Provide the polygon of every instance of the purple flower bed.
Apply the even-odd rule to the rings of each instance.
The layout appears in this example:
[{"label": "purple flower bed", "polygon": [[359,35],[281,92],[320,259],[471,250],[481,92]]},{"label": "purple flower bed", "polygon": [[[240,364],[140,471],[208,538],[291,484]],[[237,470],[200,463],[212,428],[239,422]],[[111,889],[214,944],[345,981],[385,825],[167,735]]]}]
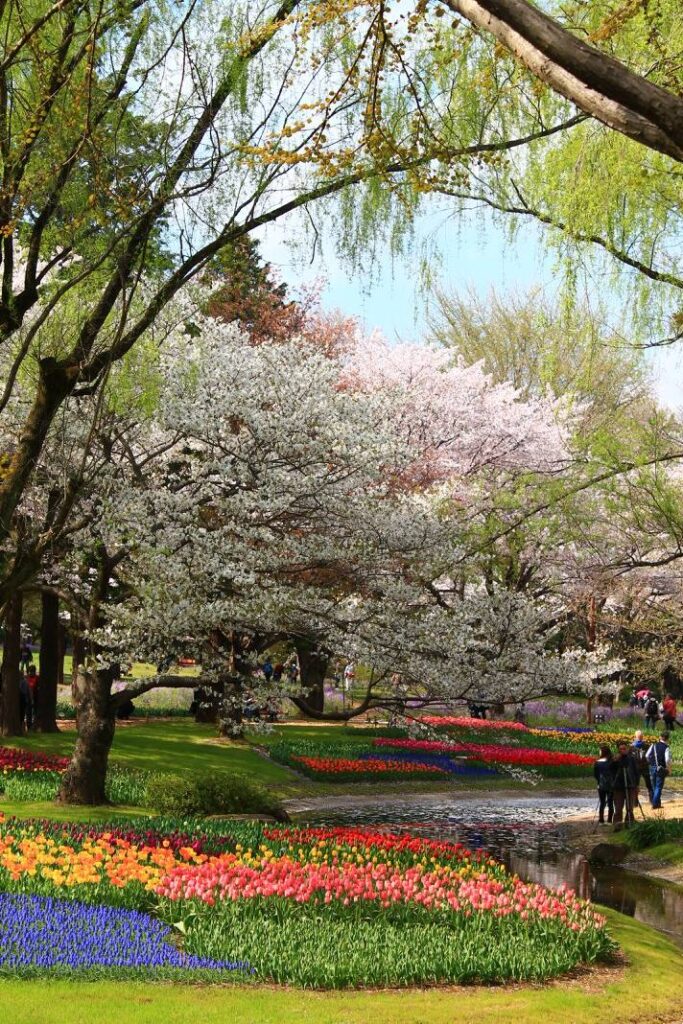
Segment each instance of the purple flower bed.
[{"label": "purple flower bed", "polygon": [[[534,719],[552,719],[558,722],[577,723],[586,722],[586,703],[574,701],[566,701],[561,704],[553,705],[543,700],[536,701],[530,701],[525,704],[525,710],[530,726],[534,726]],[[616,719],[623,720],[642,717],[644,712],[637,708],[623,707],[612,709],[595,704],[593,709],[594,713],[603,714],[606,722]],[[591,731],[590,728],[580,730],[576,728],[572,731]]]},{"label": "purple flower bed", "polygon": [[171,929],[157,919],[136,911],[100,906],[88,906],[71,901],[34,896],[0,894],[0,970],[15,972],[38,969],[64,971],[106,968],[144,969],[152,974],[166,970],[227,972],[236,971],[250,972],[250,965],[244,962],[215,961],[182,953],[168,941]]}]

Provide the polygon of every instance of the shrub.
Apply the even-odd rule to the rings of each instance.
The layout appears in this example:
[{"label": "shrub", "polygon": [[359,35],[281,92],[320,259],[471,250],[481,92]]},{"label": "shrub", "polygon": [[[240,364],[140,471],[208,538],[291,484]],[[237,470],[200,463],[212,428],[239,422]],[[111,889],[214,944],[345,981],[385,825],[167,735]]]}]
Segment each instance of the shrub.
[{"label": "shrub", "polygon": [[245,814],[268,814],[279,820],[287,820],[287,816],[279,799],[262,787],[238,775],[206,774],[185,778],[163,775],[152,776],[147,782],[145,804],[163,814],[178,815]]},{"label": "shrub", "polygon": [[644,849],[664,843],[683,840],[683,819],[671,819],[667,820],[655,818],[635,823],[626,835],[626,841],[631,848],[638,850]]}]

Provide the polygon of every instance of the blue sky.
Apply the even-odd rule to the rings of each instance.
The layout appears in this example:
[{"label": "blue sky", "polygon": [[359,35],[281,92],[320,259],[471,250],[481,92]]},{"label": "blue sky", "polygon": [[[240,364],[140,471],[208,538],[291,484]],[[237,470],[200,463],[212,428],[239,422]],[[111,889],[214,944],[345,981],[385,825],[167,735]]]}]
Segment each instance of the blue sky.
[{"label": "blue sky", "polygon": [[[290,250],[280,226],[262,237],[262,253],[286,283],[295,286],[324,278],[323,305],[359,317],[367,329],[380,328],[389,340],[417,341],[425,335],[425,307],[430,295],[425,295],[419,271],[402,261],[392,261],[388,252],[380,256],[380,270],[372,284],[363,272],[353,275],[337,260],[331,245],[323,244],[323,256],[317,255],[312,265],[303,253]],[[510,290],[524,291],[540,286],[551,292],[556,284],[553,260],[542,248],[538,228],[523,225],[514,241],[486,215],[477,215],[465,222],[448,218],[445,213],[432,213],[421,218],[417,225],[417,244],[426,239],[434,240],[442,258],[434,267],[434,278],[445,290],[466,291],[469,287],[485,294],[494,285],[499,292]],[[675,409],[683,409],[683,348],[683,344],[650,356],[655,387],[661,401]]]}]

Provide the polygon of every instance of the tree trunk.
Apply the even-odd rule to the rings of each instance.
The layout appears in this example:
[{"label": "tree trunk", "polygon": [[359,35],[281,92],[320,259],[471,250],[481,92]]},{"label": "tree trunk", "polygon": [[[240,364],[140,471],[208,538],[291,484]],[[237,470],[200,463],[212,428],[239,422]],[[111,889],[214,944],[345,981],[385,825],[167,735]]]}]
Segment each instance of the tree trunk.
[{"label": "tree trunk", "polygon": [[85,657],[85,647],[83,639],[80,635],[74,632],[72,635],[72,687],[75,680],[78,666],[84,663]]},{"label": "tree trunk", "polygon": [[241,738],[244,733],[243,687],[239,680],[231,679],[224,684],[220,702],[220,713],[218,718],[219,728],[219,735],[223,737]]},{"label": "tree trunk", "polygon": [[304,691],[302,699],[312,712],[323,713],[325,700],[324,683],[329,663],[329,656],[317,648],[312,642],[304,640],[297,640],[296,647],[300,670],[300,679],[303,692]]},{"label": "tree trunk", "polygon": [[[0,538],[4,540],[10,530],[16,512],[43,448],[44,443],[57,411],[77,381],[77,374],[67,372],[55,357],[45,357],[38,360],[38,381],[33,404],[25,420],[18,443],[13,452],[9,465],[0,482]],[[16,587],[26,573],[25,568],[23,573],[10,573],[0,580],[0,602],[12,598],[12,587]]]},{"label": "tree trunk", "polygon": [[[588,644],[588,650],[592,651],[595,650],[597,635],[597,619],[595,595],[591,594],[589,599],[588,606],[587,636]],[[593,701],[591,696],[587,699],[586,715],[587,725],[593,724]]]},{"label": "tree trunk", "polygon": [[63,778],[57,801],[69,804],[98,805],[107,803],[105,788],[108,759],[115,732],[115,711],[111,704],[112,669],[98,669],[95,673],[80,665],[75,671],[72,689],[77,721],[78,737],[71,762]]},{"label": "tree trunk", "polygon": [[3,736],[11,736],[22,735],[23,725],[21,713],[20,686],[21,626],[23,602],[21,593],[17,590],[8,599],[5,612],[2,675],[1,732]]},{"label": "tree trunk", "polygon": [[66,630],[61,621],[58,625],[58,649],[57,672],[57,686],[64,686],[64,662],[66,646]]},{"label": "tree trunk", "polygon": [[36,706],[34,714],[35,727],[37,732],[49,733],[58,731],[56,718],[57,702],[57,689],[59,677],[60,642],[59,599],[54,594],[42,593],[42,604],[40,660],[40,670],[36,696]]},{"label": "tree trunk", "polygon": [[223,699],[223,694],[215,687],[200,687],[195,690],[195,700],[197,701],[194,714],[195,722],[207,724],[216,724],[219,719],[219,715]]}]

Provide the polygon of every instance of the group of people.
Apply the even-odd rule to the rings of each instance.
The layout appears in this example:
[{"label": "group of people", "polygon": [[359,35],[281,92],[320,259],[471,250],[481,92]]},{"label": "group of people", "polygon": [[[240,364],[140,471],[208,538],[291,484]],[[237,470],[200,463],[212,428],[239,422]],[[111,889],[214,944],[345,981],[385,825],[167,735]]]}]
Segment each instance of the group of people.
[{"label": "group of people", "polygon": [[655,694],[648,687],[637,690],[635,688],[629,702],[631,707],[643,710],[645,717],[645,728],[654,728],[657,722],[662,719],[665,729],[670,732],[677,726],[681,728],[681,724],[677,720],[677,704],[675,699],[670,693],[666,694],[660,702]]},{"label": "group of people", "polygon": [[642,731],[637,730],[632,744],[621,740],[617,745],[617,753],[613,754],[609,746],[600,746],[600,757],[594,762],[594,773],[598,790],[598,819],[600,824],[604,824],[607,813],[607,823],[613,823],[616,831],[633,822],[635,809],[639,806],[639,788],[641,779],[645,784],[652,809],[661,809],[661,798],[665,780],[671,769],[671,756],[668,731],[663,731],[655,742],[649,743],[644,740]]},{"label": "group of people", "polygon": [[273,664],[270,658],[266,658],[265,662],[259,666],[259,670],[266,682],[272,682],[278,683],[285,675],[290,683],[296,683],[298,678],[298,667],[296,659],[292,659],[285,664],[281,662]]}]

